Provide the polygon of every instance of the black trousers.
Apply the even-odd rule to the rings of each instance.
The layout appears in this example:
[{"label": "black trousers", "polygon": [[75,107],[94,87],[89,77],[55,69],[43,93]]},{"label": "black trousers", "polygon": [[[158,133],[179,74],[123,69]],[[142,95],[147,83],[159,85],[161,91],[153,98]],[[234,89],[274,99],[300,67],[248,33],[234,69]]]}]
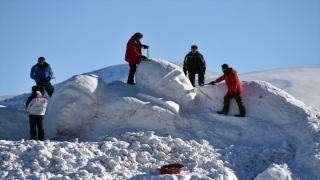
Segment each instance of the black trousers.
[{"label": "black trousers", "polygon": [[138,64],[129,64],[130,68],[129,74],[128,77],[127,84],[134,84],[134,75],[136,71],[137,65]]},{"label": "black trousers", "polygon": [[240,92],[236,92],[234,96],[233,95],[231,92],[227,92],[225,96],[224,97],[224,104],[223,111],[228,113],[229,112],[230,100],[232,100],[234,97],[236,101],[241,115],[245,115],[246,113],[244,105],[242,98],[242,93]]},{"label": "black trousers", "polygon": [[196,69],[188,70],[189,75],[189,79],[193,87],[195,87],[195,75],[198,74],[198,84],[201,85],[199,84],[204,84],[205,78],[202,70],[199,68],[200,69]]},{"label": "black trousers", "polygon": [[54,87],[50,84],[52,83],[44,84],[37,83],[37,84],[40,88],[41,92],[42,92],[46,91],[50,97],[50,99],[54,91]]},{"label": "black trousers", "polygon": [[[29,139],[44,141],[44,137],[43,122],[44,117],[41,115],[29,115],[30,131],[31,138]],[[37,134],[37,130],[38,128],[38,132]]]}]

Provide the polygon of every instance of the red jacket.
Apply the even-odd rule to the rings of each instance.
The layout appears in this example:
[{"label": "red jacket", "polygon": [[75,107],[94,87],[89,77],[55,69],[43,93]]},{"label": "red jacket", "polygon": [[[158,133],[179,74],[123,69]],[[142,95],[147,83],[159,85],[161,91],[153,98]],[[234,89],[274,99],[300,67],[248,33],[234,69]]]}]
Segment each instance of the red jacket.
[{"label": "red jacket", "polygon": [[243,90],[242,85],[238,77],[237,72],[235,69],[231,68],[229,69],[228,69],[226,73],[214,81],[216,83],[218,83],[224,80],[225,80],[228,90],[228,92],[236,91],[237,92],[242,92]]},{"label": "red jacket", "polygon": [[140,63],[141,55],[142,57],[141,51],[141,47],[146,47],[146,46],[140,43],[141,42],[137,40],[132,37],[128,42],[127,44],[125,58],[126,61],[131,64],[138,64]]}]

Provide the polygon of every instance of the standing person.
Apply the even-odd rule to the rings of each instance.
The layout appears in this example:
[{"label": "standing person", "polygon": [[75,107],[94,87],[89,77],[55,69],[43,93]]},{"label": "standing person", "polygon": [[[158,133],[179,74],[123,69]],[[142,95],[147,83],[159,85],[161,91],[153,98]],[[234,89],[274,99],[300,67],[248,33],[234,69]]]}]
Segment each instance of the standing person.
[{"label": "standing person", "polygon": [[54,91],[54,87],[51,85],[50,81],[53,77],[53,73],[50,65],[46,62],[44,57],[39,57],[38,59],[38,63],[31,68],[30,77],[35,80],[36,84],[40,87],[41,91],[46,91],[50,97],[51,97]]},{"label": "standing person", "polygon": [[149,47],[149,46],[143,44],[142,45],[140,41],[143,37],[143,34],[142,34],[138,32],[131,37],[127,44],[125,56],[125,60],[129,63],[130,69],[128,77],[127,84],[131,84],[134,85],[134,75],[136,71],[137,64],[139,64],[142,58],[143,59],[148,59],[147,57],[143,56],[141,52],[141,48],[146,49],[150,48]]},{"label": "standing person", "polygon": [[[37,86],[33,86],[32,89],[32,93],[30,97],[28,99],[26,103],[26,107],[28,108],[29,115],[30,131],[31,139],[43,141],[44,139],[43,121],[46,110],[46,108],[48,103],[47,99],[43,94],[43,90],[41,93],[41,89]],[[37,130],[38,128],[38,134],[37,132],[36,128]]]},{"label": "standing person", "polygon": [[201,87],[202,86],[204,85],[205,77],[204,77],[206,69],[206,63],[202,54],[198,51],[198,47],[195,45],[193,45],[191,46],[191,50],[185,57],[183,66],[183,70],[186,76],[187,76],[187,70],[189,74],[189,79],[193,87],[195,87],[195,74],[198,74],[198,83]]},{"label": "standing person", "polygon": [[240,113],[234,116],[239,117],[245,117],[246,112],[242,98],[242,92],[243,90],[242,85],[238,77],[237,72],[234,68],[229,68],[228,64],[224,64],[221,66],[224,74],[220,77],[214,81],[213,80],[210,84],[215,85],[213,84],[218,83],[224,80],[225,80],[228,90],[228,91],[224,97],[224,104],[223,109],[224,110],[216,112],[219,114],[223,114],[227,115],[229,111],[230,100],[234,98],[236,100]]}]

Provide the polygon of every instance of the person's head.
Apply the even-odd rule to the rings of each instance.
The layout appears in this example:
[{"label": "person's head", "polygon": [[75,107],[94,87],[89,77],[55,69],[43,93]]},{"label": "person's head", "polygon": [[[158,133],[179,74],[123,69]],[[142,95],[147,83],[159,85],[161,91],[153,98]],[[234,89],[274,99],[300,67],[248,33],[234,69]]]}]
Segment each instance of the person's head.
[{"label": "person's head", "polygon": [[221,64],[222,70],[224,73],[229,69],[229,68],[228,64],[223,64],[222,66]]},{"label": "person's head", "polygon": [[43,57],[39,57],[38,60],[38,65],[44,65],[45,61],[45,58]]},{"label": "person's head", "polygon": [[192,53],[196,53],[198,51],[198,47],[196,45],[192,45],[191,48]]},{"label": "person's head", "polygon": [[136,40],[140,41],[143,37],[143,34],[139,32],[138,32],[133,35],[133,36]]}]

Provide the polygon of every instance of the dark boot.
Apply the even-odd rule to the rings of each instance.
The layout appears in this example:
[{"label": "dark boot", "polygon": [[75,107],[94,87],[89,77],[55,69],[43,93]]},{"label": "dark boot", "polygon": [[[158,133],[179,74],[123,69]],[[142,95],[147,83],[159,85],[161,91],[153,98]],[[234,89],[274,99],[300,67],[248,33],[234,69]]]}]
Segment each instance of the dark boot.
[{"label": "dark boot", "polygon": [[221,111],[217,111],[218,115],[219,114],[227,115],[228,113],[229,112]]}]

